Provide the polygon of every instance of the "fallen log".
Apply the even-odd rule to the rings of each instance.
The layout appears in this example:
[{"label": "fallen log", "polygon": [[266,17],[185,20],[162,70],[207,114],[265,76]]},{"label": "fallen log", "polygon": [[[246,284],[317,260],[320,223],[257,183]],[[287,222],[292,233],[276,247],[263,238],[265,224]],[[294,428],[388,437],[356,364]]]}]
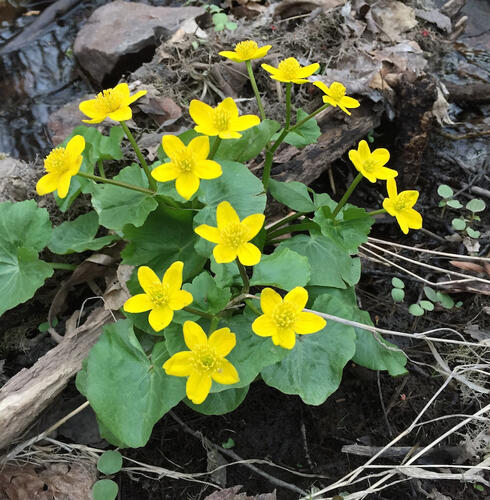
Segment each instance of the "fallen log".
[{"label": "fallen log", "polygon": [[104,325],[113,320],[112,312],[99,308],[90,314],[86,322],[64,336],[62,342],[52,349],[38,360],[31,368],[22,370],[9,380],[0,390],[0,449],[10,445],[14,439],[20,436],[36,419],[39,415],[65,387],[69,381],[81,368],[82,362],[98,338]]}]

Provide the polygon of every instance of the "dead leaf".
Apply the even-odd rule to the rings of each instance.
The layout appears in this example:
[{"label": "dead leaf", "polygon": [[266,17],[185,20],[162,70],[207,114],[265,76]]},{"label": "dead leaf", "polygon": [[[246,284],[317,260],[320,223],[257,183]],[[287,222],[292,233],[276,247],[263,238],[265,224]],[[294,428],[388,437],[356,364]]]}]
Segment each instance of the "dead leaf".
[{"label": "dead leaf", "polygon": [[131,295],[126,285],[127,282],[130,278],[134,269],[134,266],[119,264],[117,271],[111,273],[111,275],[107,277],[107,287],[103,296],[104,302],[104,308],[107,310],[119,310]]},{"label": "dead leaf", "polygon": [[427,10],[423,9],[415,9],[415,16],[428,22],[436,25],[440,29],[450,33],[452,28],[451,23],[451,19],[447,16],[443,14],[437,9],[431,9]]},{"label": "dead leaf", "polygon": [[150,97],[146,103],[141,103],[139,106],[140,110],[151,116],[160,127],[171,125],[182,116],[182,109],[169,97],[158,96],[156,97]]},{"label": "dead leaf", "polygon": [[477,342],[481,342],[490,343],[490,330],[482,329],[480,329],[479,325],[473,324],[475,325],[470,325],[464,329],[464,332],[470,335],[473,339],[479,341]]},{"label": "dead leaf", "polygon": [[323,12],[327,12],[333,9],[345,4],[347,0],[283,0],[274,9],[274,18],[286,19],[297,16],[310,13],[319,7]]},{"label": "dead leaf", "polygon": [[484,274],[486,269],[482,266],[473,262],[463,261],[449,261],[449,262],[452,266],[462,270],[474,272],[478,274]]},{"label": "dead leaf", "polygon": [[381,0],[373,5],[372,10],[372,15],[375,22],[381,33],[381,38],[384,38],[388,41],[396,42],[402,40],[402,34],[415,27],[417,23],[414,10],[397,0]]},{"label": "dead leaf", "polygon": [[432,114],[436,119],[440,126],[444,126],[446,124],[454,124],[455,122],[450,118],[449,113],[449,103],[446,99],[444,93],[444,89],[447,96],[447,90],[441,82],[437,87],[437,98],[434,102],[432,110]]}]

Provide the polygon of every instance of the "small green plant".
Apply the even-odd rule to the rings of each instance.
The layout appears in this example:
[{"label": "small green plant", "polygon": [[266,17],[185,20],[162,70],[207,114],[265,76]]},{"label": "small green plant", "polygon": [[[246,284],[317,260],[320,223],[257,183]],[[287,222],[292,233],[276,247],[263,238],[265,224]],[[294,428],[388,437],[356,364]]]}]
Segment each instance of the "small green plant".
[{"label": "small green plant", "polygon": [[[97,463],[97,469],[103,474],[107,476],[113,475],[120,471],[122,467],[122,456],[118,451],[110,450],[103,453],[100,457]],[[111,479],[105,478],[95,482],[92,488],[92,492],[93,500],[114,500],[118,494],[118,484]]]},{"label": "small green plant", "polygon": [[391,290],[391,294],[394,301],[397,302],[403,302],[403,301],[405,297],[405,290],[404,292],[405,285],[403,281],[401,279],[394,277],[392,280],[393,289]]},{"label": "small green plant", "polygon": [[222,31],[226,29],[230,31],[236,30],[238,26],[237,23],[230,21],[228,17],[219,6],[212,4],[207,6],[207,8],[212,15],[212,21],[214,26],[214,30],[217,32]]},{"label": "small green plant", "polygon": [[225,449],[230,449],[234,447],[235,447],[235,442],[230,436],[225,443],[224,441],[221,446]]}]

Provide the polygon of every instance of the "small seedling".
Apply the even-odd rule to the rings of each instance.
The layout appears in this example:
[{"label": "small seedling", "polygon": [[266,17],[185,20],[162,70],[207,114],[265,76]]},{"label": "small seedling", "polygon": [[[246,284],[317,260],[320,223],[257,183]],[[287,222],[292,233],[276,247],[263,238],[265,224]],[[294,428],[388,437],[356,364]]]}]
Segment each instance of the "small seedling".
[{"label": "small seedling", "polygon": [[230,436],[227,441],[222,443],[223,444],[221,446],[225,449],[230,449],[234,447],[235,446],[235,442],[234,441]]},{"label": "small seedling", "polygon": [[[115,474],[121,470],[123,461],[121,455],[118,451],[108,450],[101,455],[97,463],[97,468],[102,474],[107,475]],[[107,479],[102,479],[95,482],[92,489],[93,500],[114,500],[118,494],[118,485],[113,480],[105,478]]]},{"label": "small seedling", "polygon": [[406,288],[404,282],[400,279],[395,277],[393,278],[392,279],[392,284],[394,288],[391,290],[391,294],[394,301],[397,302],[403,302],[403,301],[405,297],[405,291],[402,289]]},{"label": "small seedling", "polygon": [[226,29],[230,31],[236,30],[238,26],[235,22],[230,21],[228,17],[221,8],[216,5],[212,4],[207,7],[210,13],[212,13],[212,19],[215,31],[217,32],[222,31]]}]

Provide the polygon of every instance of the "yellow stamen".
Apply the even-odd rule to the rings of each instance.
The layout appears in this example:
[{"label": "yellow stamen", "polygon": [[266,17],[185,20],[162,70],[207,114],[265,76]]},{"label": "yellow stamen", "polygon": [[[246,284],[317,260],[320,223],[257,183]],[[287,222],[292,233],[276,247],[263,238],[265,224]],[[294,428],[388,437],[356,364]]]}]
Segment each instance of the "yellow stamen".
[{"label": "yellow stamen", "polygon": [[219,109],[215,109],[214,112],[213,121],[214,125],[218,131],[222,131],[230,129],[229,128],[230,115],[228,111],[226,111]]},{"label": "yellow stamen", "polygon": [[255,54],[258,49],[258,46],[256,42],[249,40],[240,42],[235,45],[235,51],[239,58],[244,60],[251,58]]},{"label": "yellow stamen", "polygon": [[155,308],[163,306],[167,304],[170,298],[169,290],[167,283],[162,285],[157,285],[150,291],[149,295],[152,302]]},{"label": "yellow stamen", "polygon": [[297,74],[300,68],[300,64],[296,59],[291,57],[284,60],[279,63],[278,68],[281,75],[288,79],[293,79],[297,77]]},{"label": "yellow stamen", "polygon": [[208,346],[203,346],[194,351],[195,354],[194,359],[194,365],[197,370],[202,373],[211,373],[215,371],[219,362],[218,358],[216,354],[215,349]]},{"label": "yellow stamen", "polygon": [[49,155],[45,159],[44,163],[44,167],[47,172],[61,175],[68,170],[71,162],[67,161],[65,148],[59,147],[51,151]]},{"label": "yellow stamen", "polygon": [[105,110],[106,113],[110,113],[119,109],[123,100],[123,97],[120,92],[115,89],[108,89],[101,92],[96,96],[96,100],[98,105]]},{"label": "yellow stamen", "polygon": [[346,89],[345,86],[338,82],[335,82],[330,86],[329,91],[331,97],[338,102],[345,96]]},{"label": "yellow stamen", "polygon": [[226,245],[235,249],[239,248],[241,245],[247,241],[246,234],[246,230],[239,224],[230,224],[225,227],[221,229],[221,233],[222,243]]},{"label": "yellow stamen", "polygon": [[286,302],[284,302],[276,307],[273,313],[273,318],[277,325],[281,328],[290,328],[294,325],[296,318],[297,314],[293,306]]}]

